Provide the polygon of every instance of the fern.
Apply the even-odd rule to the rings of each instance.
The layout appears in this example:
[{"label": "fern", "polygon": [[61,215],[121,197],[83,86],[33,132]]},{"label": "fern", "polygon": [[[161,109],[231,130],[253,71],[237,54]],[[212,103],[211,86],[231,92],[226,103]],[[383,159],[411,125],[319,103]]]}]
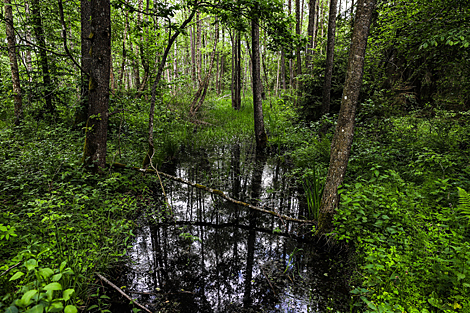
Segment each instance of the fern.
[{"label": "fern", "polygon": [[465,216],[469,219],[469,225],[470,223],[470,195],[468,192],[461,188],[457,187],[458,189],[459,199],[459,203],[458,210]]}]

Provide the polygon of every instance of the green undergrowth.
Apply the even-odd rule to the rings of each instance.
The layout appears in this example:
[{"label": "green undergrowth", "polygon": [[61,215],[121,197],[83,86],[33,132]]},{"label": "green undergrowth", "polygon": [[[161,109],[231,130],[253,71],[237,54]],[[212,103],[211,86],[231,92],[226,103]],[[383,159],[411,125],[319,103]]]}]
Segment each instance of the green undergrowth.
[{"label": "green undergrowth", "polygon": [[111,173],[102,177],[89,174],[80,164],[83,136],[80,131],[73,132],[65,125],[53,125],[27,120],[22,127],[1,129],[0,135],[0,311],[23,312],[30,309],[35,312],[50,311],[74,312],[78,309],[85,309],[93,299],[90,292],[96,289],[94,272],[104,272],[123,261],[126,250],[133,237],[134,218],[145,201],[143,191],[148,182],[146,177],[132,173]]}]

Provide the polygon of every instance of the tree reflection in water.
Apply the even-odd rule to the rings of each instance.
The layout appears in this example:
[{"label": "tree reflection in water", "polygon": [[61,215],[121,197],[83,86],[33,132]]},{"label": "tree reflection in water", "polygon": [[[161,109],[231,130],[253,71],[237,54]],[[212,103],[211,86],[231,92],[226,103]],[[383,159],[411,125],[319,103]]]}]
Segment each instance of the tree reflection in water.
[{"label": "tree reflection in water", "polygon": [[[161,205],[149,208],[149,213],[141,217],[142,226],[137,233],[134,246],[128,253],[130,259],[125,280],[121,282],[133,297],[153,311],[172,312],[325,312],[327,307],[345,311],[348,307],[348,273],[345,253],[328,252],[310,240],[310,226],[294,224],[239,207],[212,195],[179,183],[164,180],[165,187],[176,221],[165,220],[159,212]],[[299,204],[297,190],[286,174],[288,169],[276,159],[253,153],[250,146],[234,144],[230,147],[225,147],[188,154],[163,171],[228,192],[232,197],[254,204],[276,208],[280,213],[292,216],[299,216]]]}]

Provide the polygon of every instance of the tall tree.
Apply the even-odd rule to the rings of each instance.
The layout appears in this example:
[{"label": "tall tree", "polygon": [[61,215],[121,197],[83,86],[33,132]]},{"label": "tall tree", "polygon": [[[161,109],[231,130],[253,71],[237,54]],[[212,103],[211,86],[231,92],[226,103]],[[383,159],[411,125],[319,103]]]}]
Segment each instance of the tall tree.
[{"label": "tall tree", "polygon": [[236,110],[240,110],[241,106],[241,36],[239,30],[234,30],[234,33],[232,37],[232,83],[231,87],[232,95],[232,108]]},{"label": "tall tree", "polygon": [[372,14],[375,8],[376,0],[358,0],[356,15],[348,63],[347,75],[343,92],[342,101],[334,136],[332,140],[330,162],[324,190],[320,205],[318,233],[325,233],[331,230],[332,226],[332,220],[336,209],[339,204],[338,188],[343,182],[346,171],[353,139],[355,115],[357,104],[362,83],[364,61]]},{"label": "tall tree", "polygon": [[40,0],[32,0],[31,3],[32,18],[33,26],[37,43],[39,47],[39,56],[42,72],[44,87],[44,97],[46,102],[45,111],[51,114],[55,112],[55,108],[52,102],[54,93],[54,89],[52,83],[50,72],[48,57],[46,51],[46,42],[42,22]]},{"label": "tall tree", "polygon": [[89,88],[89,107],[86,136],[84,150],[84,164],[92,167],[94,172],[98,172],[106,166],[107,142],[108,111],[109,101],[109,89],[111,62],[111,31],[110,8],[110,0],[91,0],[91,32],[89,36],[91,43],[90,55],[91,59],[91,66]]},{"label": "tall tree", "polygon": [[17,125],[19,125],[23,117],[22,99],[22,95],[20,82],[18,65],[16,53],[16,43],[13,20],[13,15],[11,3],[11,0],[4,0],[5,6],[5,16],[6,32],[8,44],[8,53],[9,57],[12,76],[13,92],[14,101],[15,123]]},{"label": "tall tree", "polygon": [[[296,17],[296,33],[299,37],[301,34],[301,4],[300,6],[301,1],[299,0],[295,0],[296,9],[295,13]],[[296,68],[296,77],[302,74],[302,70],[301,53],[300,55],[301,47],[297,45],[296,50],[297,65]],[[299,81],[297,79],[296,83],[298,88],[300,89]]]},{"label": "tall tree", "polygon": [[90,72],[91,68],[91,58],[90,53],[91,45],[91,41],[89,37],[91,33],[91,4],[89,0],[80,0],[81,22],[81,66],[84,72],[81,73],[80,102],[77,108],[75,115],[75,119],[74,124],[78,125],[86,122],[88,117],[89,93],[89,80],[88,76]]},{"label": "tall tree", "polygon": [[252,20],[251,24],[252,28],[252,76],[253,96],[254,116],[254,122],[256,145],[257,149],[261,150],[265,148],[267,144],[267,137],[264,126],[264,121],[262,103],[262,88],[260,68],[259,33],[259,20],[256,14],[252,14]]},{"label": "tall tree", "polygon": [[336,26],[337,8],[337,0],[330,0],[330,4],[329,19],[328,28],[327,51],[327,56],[325,74],[325,78],[323,90],[322,109],[322,114],[329,113],[330,105],[331,85],[334,62],[335,33]]},{"label": "tall tree", "polygon": [[309,0],[309,6],[308,25],[307,32],[308,40],[306,52],[306,65],[307,69],[311,69],[311,62],[314,49],[315,33],[315,25],[316,15],[317,11],[316,10],[317,0]]}]

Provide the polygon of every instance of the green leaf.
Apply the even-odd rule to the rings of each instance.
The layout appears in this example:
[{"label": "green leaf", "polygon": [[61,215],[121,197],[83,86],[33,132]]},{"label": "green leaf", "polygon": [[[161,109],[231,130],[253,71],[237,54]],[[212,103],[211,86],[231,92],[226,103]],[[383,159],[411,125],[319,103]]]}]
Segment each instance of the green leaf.
[{"label": "green leaf", "polygon": [[43,304],[39,304],[31,308],[24,312],[27,313],[42,313],[44,310],[44,306]]},{"label": "green leaf", "polygon": [[457,277],[458,281],[459,281],[465,278],[467,276],[465,274],[461,273],[457,273]]},{"label": "green leaf", "polygon": [[24,306],[28,306],[30,304],[31,300],[32,297],[38,293],[38,290],[34,289],[34,290],[27,291],[22,297],[20,301]]},{"label": "green leaf", "polygon": [[63,261],[60,266],[59,270],[61,271],[59,272],[62,272],[66,265],[66,261]]},{"label": "green leaf", "polygon": [[52,277],[52,281],[55,282],[59,281],[61,279],[62,275],[61,273],[57,274],[56,274]]},{"label": "green leaf", "polygon": [[43,289],[48,291],[51,290],[51,291],[58,290],[62,290],[62,287],[60,283],[54,282],[49,284],[44,287],[43,288]]},{"label": "green leaf", "polygon": [[64,309],[63,306],[62,302],[53,302],[50,306],[48,310],[48,312],[59,312],[63,310]]},{"label": "green leaf", "polygon": [[20,272],[15,273],[9,280],[10,281],[16,280],[23,276],[24,274],[25,273],[18,271]]},{"label": "green leaf", "polygon": [[41,268],[40,270],[39,268],[39,273],[42,277],[46,279],[52,275],[53,275],[53,270],[49,268]]},{"label": "green leaf", "polygon": [[16,306],[12,305],[13,306],[8,307],[5,312],[6,313],[18,313],[18,308]]},{"label": "green leaf", "polygon": [[67,305],[64,310],[64,313],[77,313],[77,308],[75,306],[71,305]]},{"label": "green leaf", "polygon": [[31,259],[25,262],[25,266],[28,270],[29,271],[33,270],[34,269],[38,266],[38,262],[34,259]]},{"label": "green leaf", "polygon": [[64,301],[68,301],[69,300],[71,295],[75,292],[74,289],[68,289],[64,291],[63,292],[63,297],[62,297]]}]

